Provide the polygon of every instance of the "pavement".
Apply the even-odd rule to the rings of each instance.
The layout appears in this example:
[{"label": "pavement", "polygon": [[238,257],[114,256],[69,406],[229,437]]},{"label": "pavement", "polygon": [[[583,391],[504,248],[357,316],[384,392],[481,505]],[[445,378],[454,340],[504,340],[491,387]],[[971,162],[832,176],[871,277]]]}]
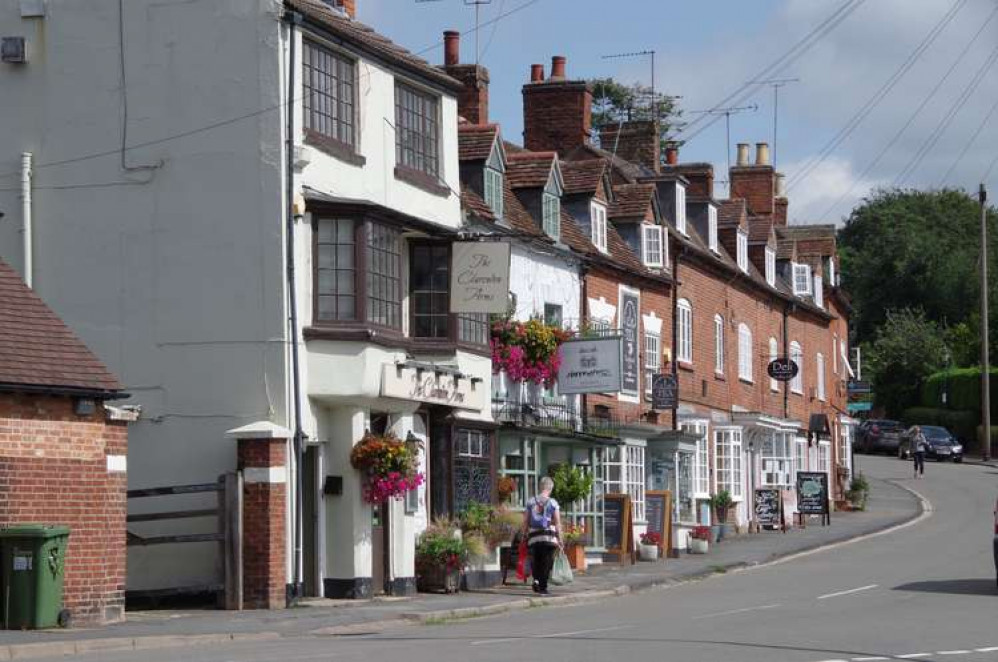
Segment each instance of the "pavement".
[{"label": "pavement", "polygon": [[210,610],[129,612],[126,622],[102,628],[43,631],[3,632],[0,636],[0,660],[96,655],[95,659],[106,659],[116,651],[154,650],[182,647],[201,650],[208,646],[248,646],[253,651],[271,641],[336,636],[362,637],[399,630],[414,623],[433,624],[454,622],[469,618],[525,612],[541,606],[562,607],[599,603],[658,588],[679,587],[708,578],[796,558],[808,557],[807,553],[890,531],[927,515],[919,498],[894,480],[873,478],[867,511],[833,514],[830,527],[813,522],[806,528],[783,533],[766,531],[737,537],[712,546],[708,555],[688,555],[655,563],[641,563],[631,566],[596,566],[570,585],[554,588],[555,595],[545,598],[534,596],[527,586],[517,584],[488,590],[448,595],[424,595],[411,598],[386,598],[364,601],[314,600],[290,610],[227,612]]}]

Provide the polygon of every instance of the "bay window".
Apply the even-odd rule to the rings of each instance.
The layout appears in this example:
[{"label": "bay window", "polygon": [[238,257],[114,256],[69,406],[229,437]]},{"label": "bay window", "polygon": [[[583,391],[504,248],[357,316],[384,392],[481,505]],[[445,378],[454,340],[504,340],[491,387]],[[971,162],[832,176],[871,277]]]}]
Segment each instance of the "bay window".
[{"label": "bay window", "polygon": [[[416,243],[410,246],[410,336],[414,338],[431,339],[447,339],[452,337],[450,306],[450,248],[448,244]],[[483,346],[488,343],[488,315],[483,313],[462,313],[454,315],[456,326],[456,340]]]},{"label": "bay window", "polygon": [[764,437],[760,456],[762,485],[768,487],[777,487],[785,489],[792,489],[792,437],[789,433],[779,432],[773,432]]},{"label": "bay window", "polygon": [[715,430],[715,449],[716,454],[715,471],[718,491],[727,490],[734,501],[742,501],[744,494],[744,483],[742,445],[742,430],[738,428],[720,428]]},{"label": "bay window", "polygon": [[303,100],[303,123],[305,132],[310,140],[316,140],[320,145],[329,146],[341,145],[351,151],[356,147],[356,122],[355,89],[356,85],[355,62],[339,53],[309,40],[304,40],[302,50]]},{"label": "bay window", "polygon": [[696,451],[693,458],[692,489],[694,498],[702,499],[710,497],[709,472],[709,445],[707,437],[707,421],[689,421],[681,424],[682,431],[697,437]]},{"label": "bay window", "polygon": [[642,523],[645,519],[645,477],[644,460],[645,448],[641,446],[630,445],[607,447],[604,466],[604,483],[607,494],[622,493],[630,496],[634,521]]}]

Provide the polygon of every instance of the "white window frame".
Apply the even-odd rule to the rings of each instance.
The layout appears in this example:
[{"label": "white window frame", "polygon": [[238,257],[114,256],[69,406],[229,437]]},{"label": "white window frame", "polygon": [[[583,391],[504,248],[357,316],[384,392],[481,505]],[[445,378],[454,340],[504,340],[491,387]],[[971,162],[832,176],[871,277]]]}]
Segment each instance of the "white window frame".
[{"label": "white window frame", "polygon": [[715,371],[715,374],[723,375],[725,371],[724,332],[724,318],[720,315],[715,315],[714,320]]},{"label": "white window frame", "polygon": [[718,492],[725,489],[729,491],[733,502],[741,502],[744,498],[744,477],[742,443],[742,429],[735,427],[717,427],[714,432],[715,446],[715,466],[716,488]]},{"label": "white window frame", "polygon": [[771,287],[775,287],[776,281],[776,251],[770,247],[766,247],[765,252],[765,264],[766,272],[765,276],[767,282]]},{"label": "white window frame", "polygon": [[[775,337],[770,337],[769,342],[769,354],[770,362],[777,360],[779,357],[779,346]],[[770,390],[773,392],[779,392],[779,383],[777,380],[770,378]]]},{"label": "white window frame", "polygon": [[792,434],[785,432],[773,432],[763,438],[760,453],[760,461],[761,465],[760,478],[762,487],[780,487],[786,489],[792,489],[794,482],[793,450],[791,446]]},{"label": "white window frame", "polygon": [[642,231],[642,244],[644,264],[649,267],[655,267],[660,268],[664,265],[663,244],[663,235],[661,226],[644,224],[641,225]]},{"label": "white window frame", "polygon": [[715,253],[719,253],[718,236],[718,231],[717,208],[712,204],[708,206],[708,245],[710,250]]},{"label": "white window frame", "polygon": [[677,356],[675,360],[689,364],[693,363],[692,348],[693,312],[690,302],[686,299],[680,299],[677,303],[677,313],[678,317],[677,330]]},{"label": "white window frame", "polygon": [[818,447],[818,471],[830,474],[831,470],[831,445],[830,441],[819,440]]},{"label": "white window frame", "polygon": [[457,432],[458,437],[457,450],[458,457],[479,458],[484,458],[485,438],[485,433],[481,430],[461,428]]},{"label": "white window frame", "polygon": [[739,379],[749,383],[753,383],[753,349],[752,345],[753,341],[751,329],[744,323],[740,323],[738,330],[738,344],[739,350],[738,354],[739,374]]},{"label": "white window frame", "polygon": [[560,240],[560,200],[558,196],[545,191],[542,195],[542,221],[543,231],[550,237],[556,240]]},{"label": "white window frame", "polygon": [[686,187],[676,182],[676,229],[684,235],[688,237],[686,210]]},{"label": "white window frame", "polygon": [[805,296],[811,295],[811,289],[813,284],[811,274],[811,269],[810,265],[804,264],[792,263],[792,270],[794,295]]},{"label": "white window frame", "polygon": [[624,469],[624,476],[626,491],[631,499],[635,522],[645,522],[645,491],[646,487],[645,468],[645,446],[627,444],[625,448]]},{"label": "white window frame", "polygon": [[660,333],[645,331],[644,336],[644,347],[645,345],[644,363],[645,392],[649,395],[652,391],[652,380],[654,375],[659,374],[661,367],[661,337]]},{"label": "white window frame", "polygon": [[737,254],[737,262],[738,266],[743,272],[748,273],[749,269],[748,252],[748,234],[743,230],[739,229],[737,232],[737,242],[736,246]]},{"label": "white window frame", "polygon": [[489,206],[496,218],[502,219],[504,213],[503,184],[503,173],[489,165],[484,168],[484,196],[486,204]]},{"label": "white window frame", "polygon": [[807,449],[807,442],[805,438],[801,437],[794,437],[794,466],[795,478],[794,482],[796,483],[796,473],[803,471],[807,471],[807,460],[808,456]]},{"label": "white window frame", "polygon": [[694,499],[705,499],[710,497],[709,455],[708,422],[703,420],[681,422],[682,431],[697,436],[696,451],[694,455],[693,474],[693,483],[692,490]]},{"label": "white window frame", "polygon": [[598,250],[605,253],[608,252],[607,243],[607,208],[601,204],[594,201],[590,206],[591,238],[592,242]]},{"label": "white window frame", "polygon": [[825,374],[825,361],[823,353],[817,353],[816,357],[817,377],[817,396],[819,400],[823,402],[826,401]]},{"label": "white window frame", "polygon": [[823,278],[819,275],[814,275],[814,300],[816,305],[820,308],[824,308],[823,287]]},{"label": "white window frame", "polygon": [[792,341],[790,344],[789,358],[797,364],[798,368],[798,373],[791,381],[791,391],[796,394],[803,395],[803,352],[800,345],[797,341]]}]

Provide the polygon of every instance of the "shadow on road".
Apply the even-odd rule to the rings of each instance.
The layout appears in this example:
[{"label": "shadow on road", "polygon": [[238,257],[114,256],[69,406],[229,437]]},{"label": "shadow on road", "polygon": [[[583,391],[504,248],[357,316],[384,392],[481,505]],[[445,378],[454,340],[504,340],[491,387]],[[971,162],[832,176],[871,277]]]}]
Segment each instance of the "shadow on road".
[{"label": "shadow on road", "polygon": [[892,590],[963,595],[993,595],[998,594],[995,579],[958,579],[956,580],[943,580],[914,582],[897,586]]}]

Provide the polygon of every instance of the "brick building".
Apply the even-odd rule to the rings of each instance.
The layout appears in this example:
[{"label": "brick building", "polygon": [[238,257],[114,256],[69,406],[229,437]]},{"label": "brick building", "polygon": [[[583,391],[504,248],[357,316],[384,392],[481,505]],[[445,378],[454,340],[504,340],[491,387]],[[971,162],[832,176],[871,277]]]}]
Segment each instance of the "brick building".
[{"label": "brick building", "polygon": [[65,569],[65,606],[76,624],[105,623],[121,620],[124,615],[126,524],[127,412],[103,404],[121,395],[121,384],[7,264],[0,262],[0,526],[29,523],[68,525],[70,533]]}]

